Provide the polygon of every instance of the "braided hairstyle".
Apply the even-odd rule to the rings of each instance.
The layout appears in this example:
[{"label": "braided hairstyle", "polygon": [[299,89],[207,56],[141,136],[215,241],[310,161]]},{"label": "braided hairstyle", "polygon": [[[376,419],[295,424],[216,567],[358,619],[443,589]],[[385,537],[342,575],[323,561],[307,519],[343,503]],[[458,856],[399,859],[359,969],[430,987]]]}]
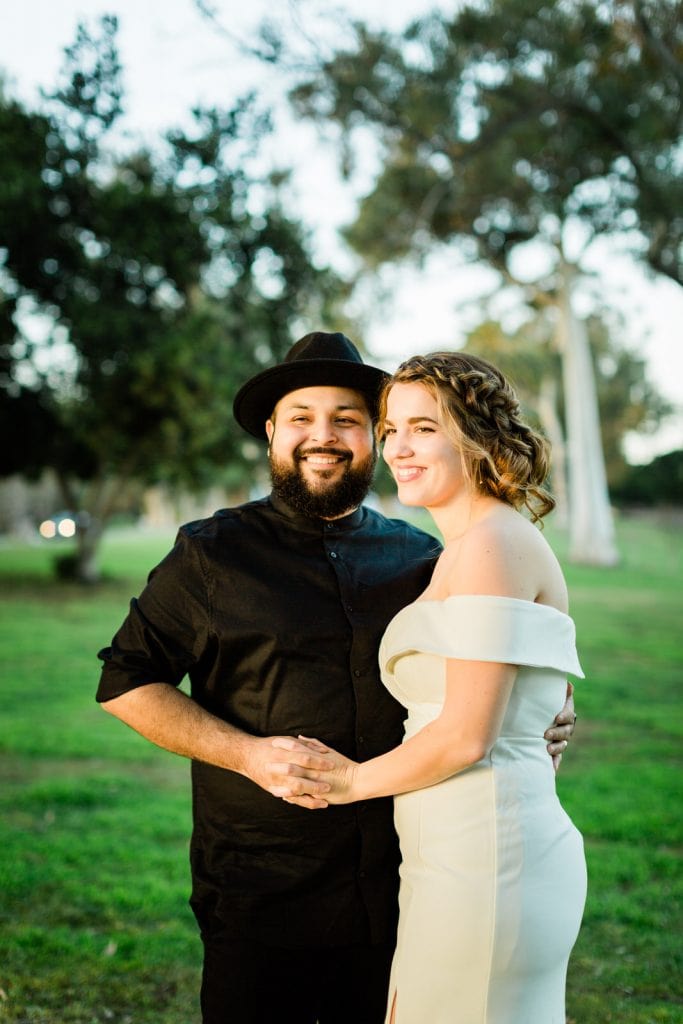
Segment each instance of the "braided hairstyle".
[{"label": "braided hairstyle", "polygon": [[546,439],[522,421],[518,399],[511,385],[497,368],[483,359],[463,352],[437,352],[422,356],[415,356],[403,362],[384,386],[380,400],[379,430],[381,434],[386,414],[388,393],[395,383],[419,383],[425,386],[436,399],[440,421],[451,441],[462,454],[466,473],[479,492],[495,497],[517,509],[527,507],[534,523],[555,508],[555,501],[544,485],[550,462],[550,447]]}]

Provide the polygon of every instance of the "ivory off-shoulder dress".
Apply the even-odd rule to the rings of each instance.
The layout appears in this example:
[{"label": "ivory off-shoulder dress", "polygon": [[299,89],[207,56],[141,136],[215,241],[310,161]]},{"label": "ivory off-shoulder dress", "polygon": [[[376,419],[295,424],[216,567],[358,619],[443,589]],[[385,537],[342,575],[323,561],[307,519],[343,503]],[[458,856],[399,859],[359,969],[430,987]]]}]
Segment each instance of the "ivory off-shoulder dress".
[{"label": "ivory off-shoulder dress", "polygon": [[519,667],[499,737],[487,757],[444,782],[395,797],[395,820],[402,851],[399,931],[391,978],[387,1019],[396,996],[396,1024],[565,1024],[565,984],[568,959],[579,930],[586,894],[586,873],[582,838],[557,800],[552,764],[542,735],[565,700],[566,674],[583,675],[576,655],[574,621],[554,608],[516,599],[487,596],[453,596],[441,601],[421,600],[404,608],[390,623],[381,643],[380,658],[384,685],[407,708],[406,739],[438,715],[444,698],[446,658],[509,663]]}]

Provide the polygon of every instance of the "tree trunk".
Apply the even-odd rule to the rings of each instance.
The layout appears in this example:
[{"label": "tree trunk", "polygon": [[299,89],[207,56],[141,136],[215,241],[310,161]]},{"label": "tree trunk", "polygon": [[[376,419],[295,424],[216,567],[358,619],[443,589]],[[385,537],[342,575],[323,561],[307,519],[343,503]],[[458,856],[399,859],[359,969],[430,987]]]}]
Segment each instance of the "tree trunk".
[{"label": "tree trunk", "polygon": [[536,406],[540,421],[552,448],[551,468],[552,480],[552,489],[556,502],[554,514],[557,525],[564,529],[568,527],[569,521],[566,442],[558,410],[558,383],[556,378],[546,373],[541,380]]},{"label": "tree trunk", "polygon": [[74,577],[79,583],[92,584],[99,582],[101,575],[99,563],[99,547],[103,532],[99,519],[90,518],[83,526],[78,527],[76,535],[77,546],[74,570]]},{"label": "tree trunk", "polygon": [[578,563],[611,566],[619,561],[615,540],[614,524],[608,493],[600,430],[596,385],[588,337],[584,322],[575,314],[572,303],[572,293],[575,275],[574,269],[565,263],[559,299],[558,341],[562,355],[568,453],[570,561]]},{"label": "tree trunk", "polygon": [[105,525],[109,518],[115,496],[124,486],[125,480],[118,477],[107,479],[96,478],[85,486],[76,484],[64,474],[60,474],[58,480],[66,505],[77,516],[76,543],[76,554],[58,560],[57,570],[59,575],[86,584],[98,583],[102,576],[99,565],[99,548]]}]

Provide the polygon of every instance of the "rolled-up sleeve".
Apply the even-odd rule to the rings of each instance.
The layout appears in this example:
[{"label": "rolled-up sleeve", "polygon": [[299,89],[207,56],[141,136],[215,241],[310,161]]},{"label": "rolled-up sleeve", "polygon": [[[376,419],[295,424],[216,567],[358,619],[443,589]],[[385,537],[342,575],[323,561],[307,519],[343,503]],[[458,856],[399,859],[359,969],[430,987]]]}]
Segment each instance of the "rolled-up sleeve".
[{"label": "rolled-up sleeve", "polygon": [[201,659],[210,631],[210,589],[199,546],[181,531],[171,552],[150,574],[147,584],[140,596],[131,601],[129,613],[109,646],[97,653],[103,666],[96,698],[98,702],[105,702],[143,685],[160,682],[178,685],[189,670]]}]

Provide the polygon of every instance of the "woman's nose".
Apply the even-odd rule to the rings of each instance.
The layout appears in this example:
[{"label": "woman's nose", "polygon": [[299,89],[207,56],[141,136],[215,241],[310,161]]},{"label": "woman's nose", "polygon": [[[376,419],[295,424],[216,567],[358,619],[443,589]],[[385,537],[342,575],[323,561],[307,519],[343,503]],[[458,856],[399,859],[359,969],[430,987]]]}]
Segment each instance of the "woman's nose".
[{"label": "woman's nose", "polygon": [[404,457],[408,456],[412,454],[412,448],[409,443],[408,439],[405,435],[401,436],[397,434],[394,434],[389,436],[385,442],[384,451],[384,455],[386,460]]}]

